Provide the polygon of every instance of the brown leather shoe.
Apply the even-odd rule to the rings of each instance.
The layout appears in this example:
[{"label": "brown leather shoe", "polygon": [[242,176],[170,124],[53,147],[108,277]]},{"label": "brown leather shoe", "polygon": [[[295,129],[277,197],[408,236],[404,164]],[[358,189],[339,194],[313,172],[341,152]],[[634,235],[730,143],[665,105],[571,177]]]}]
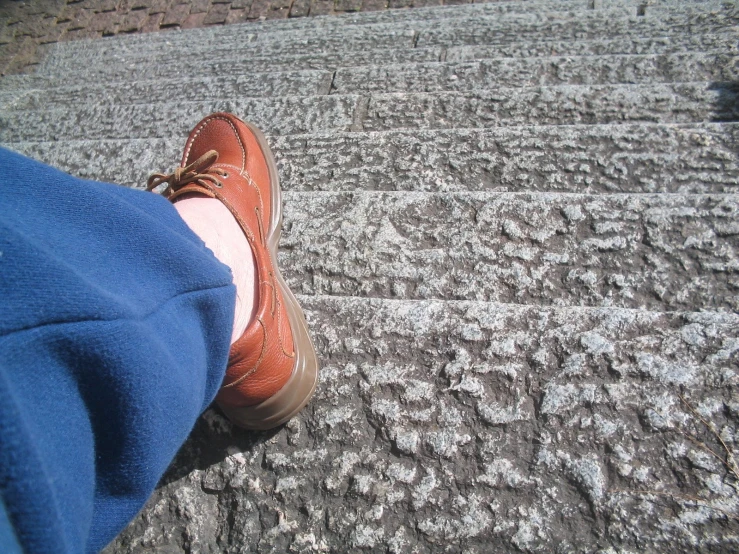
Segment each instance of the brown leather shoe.
[{"label": "brown leather shoe", "polygon": [[276,163],[263,134],[254,126],[226,113],[217,113],[204,118],[192,131],[186,144],[180,168],[170,175],[155,174],[149,180],[149,190],[167,182],[167,188],[161,193],[172,201],[183,195],[195,193],[220,200],[231,212],[243,230],[254,254],[259,294],[256,315],[243,334],[231,347],[227,372],[216,400],[223,411],[236,424],[247,429],[268,429],[286,422],[306,405],[314,393],[317,381],[318,365],[315,352],[301,308],[284,281],[276,264],[282,217],[281,195]]}]

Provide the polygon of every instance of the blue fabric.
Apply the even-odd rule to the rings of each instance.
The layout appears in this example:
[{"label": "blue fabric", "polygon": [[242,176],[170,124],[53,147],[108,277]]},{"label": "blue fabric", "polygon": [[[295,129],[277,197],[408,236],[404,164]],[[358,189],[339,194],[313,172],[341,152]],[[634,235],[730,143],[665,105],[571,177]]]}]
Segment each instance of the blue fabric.
[{"label": "blue fabric", "polygon": [[217,260],[165,199],[150,193],[74,178],[47,166],[0,148],[0,508],[0,545],[19,543],[26,552],[97,552],[113,539],[142,507],[198,417],[214,398],[225,372],[236,296],[229,269]]},{"label": "blue fabric", "polygon": [[1,497],[0,499],[0,551],[4,554],[17,554],[22,552],[13,528]]}]

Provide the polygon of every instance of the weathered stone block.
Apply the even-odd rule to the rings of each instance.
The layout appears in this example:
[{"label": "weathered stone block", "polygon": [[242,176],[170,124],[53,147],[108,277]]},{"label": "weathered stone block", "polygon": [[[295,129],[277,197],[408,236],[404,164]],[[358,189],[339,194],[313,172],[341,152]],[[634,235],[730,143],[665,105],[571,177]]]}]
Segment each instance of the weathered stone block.
[{"label": "weathered stone block", "polygon": [[228,4],[213,4],[210,8],[208,12],[203,21],[203,24],[207,25],[216,24],[220,24],[225,23],[226,19],[227,19],[230,8]]},{"label": "weathered stone block", "polygon": [[362,4],[361,11],[366,12],[384,10],[388,7],[388,0],[362,0]]},{"label": "weathered stone block", "polygon": [[184,29],[198,28],[203,26],[205,18],[207,14],[203,13],[196,14],[189,14],[180,27]]},{"label": "weathered stone block", "polygon": [[146,19],[141,26],[140,30],[143,32],[153,32],[158,31],[162,22],[164,18],[164,13],[156,13],[154,14],[148,15]]},{"label": "weathered stone block", "polygon": [[304,17],[308,15],[311,5],[311,0],[294,0],[289,13],[289,17]]},{"label": "weathered stone block", "polygon": [[165,14],[161,25],[163,26],[182,25],[185,21],[190,13],[190,6],[186,4],[178,4],[170,7]]},{"label": "weathered stone block", "polygon": [[211,7],[211,0],[193,0],[190,4],[190,14],[201,13],[207,13]]},{"label": "weathered stone block", "polygon": [[351,12],[360,11],[362,4],[362,0],[336,0],[335,4],[335,8],[336,12]]},{"label": "weathered stone block", "polygon": [[225,22],[226,24],[239,23],[247,21],[249,13],[249,8],[241,9],[235,9],[231,8],[228,14]]},{"label": "weathered stone block", "polygon": [[[141,10],[137,10],[129,13],[122,17],[118,28],[118,32],[127,33],[134,32],[142,28],[147,22],[149,16],[147,15],[146,11]],[[160,16],[163,14],[158,14],[156,15]]]},{"label": "weathered stone block", "polygon": [[268,12],[271,4],[271,0],[253,0],[250,9],[248,19],[255,19],[266,18]]},{"label": "weathered stone block", "polygon": [[334,7],[334,0],[313,0],[311,4],[310,13],[311,16],[324,15],[332,14]]}]

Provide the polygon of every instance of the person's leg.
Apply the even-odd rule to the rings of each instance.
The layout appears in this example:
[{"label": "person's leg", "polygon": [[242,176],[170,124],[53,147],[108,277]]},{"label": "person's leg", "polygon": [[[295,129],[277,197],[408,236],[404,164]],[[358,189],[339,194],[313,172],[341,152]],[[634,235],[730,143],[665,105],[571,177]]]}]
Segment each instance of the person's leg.
[{"label": "person's leg", "polygon": [[[224,378],[233,328],[235,291],[231,275],[163,197],[117,186],[80,180],[0,148],[0,496],[21,547],[32,552],[62,552],[97,551],[110,541],[141,508],[202,411],[210,404]],[[12,540],[0,527],[0,544]]]},{"label": "person's leg", "polygon": [[8,514],[1,497],[0,498],[0,552],[7,554],[22,554],[23,550],[21,548],[16,535],[15,530],[9,518]]},{"label": "person's leg", "polygon": [[258,304],[258,282],[256,276],[255,262],[252,250],[241,228],[226,206],[216,199],[194,196],[177,200],[174,204],[175,208],[188,225],[204,242],[220,261],[231,268],[237,294],[233,329],[231,337],[231,344],[235,343],[243,334],[248,325],[254,318]]},{"label": "person's leg", "polygon": [[251,321],[246,326],[243,333],[231,346],[228,368],[216,401],[223,412],[234,424],[249,429],[270,429],[285,423],[306,406],[315,391],[318,379],[319,364],[305,317],[297,299],[282,276],[277,263],[277,253],[282,227],[282,204],[277,165],[266,138],[259,129],[231,114],[219,112],[207,116],[196,125],[187,139],[180,166],[170,174],[157,173],[150,177],[147,184],[149,190],[160,190],[162,195],[175,203],[193,196],[207,201],[216,200],[226,208],[238,225],[251,250],[258,291]]}]

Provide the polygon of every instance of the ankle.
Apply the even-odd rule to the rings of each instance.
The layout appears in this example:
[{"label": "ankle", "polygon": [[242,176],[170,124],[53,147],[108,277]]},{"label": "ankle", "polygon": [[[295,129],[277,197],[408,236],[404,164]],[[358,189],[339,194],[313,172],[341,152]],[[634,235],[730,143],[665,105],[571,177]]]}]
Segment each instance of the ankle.
[{"label": "ankle", "polygon": [[256,277],[255,262],[251,247],[238,223],[225,205],[216,199],[199,196],[186,196],[174,203],[175,208],[186,223],[204,242],[218,260],[228,266],[231,270],[234,284],[236,288],[236,302],[234,314],[234,323],[231,340],[231,345],[240,338],[255,316],[258,303],[258,281]]}]

